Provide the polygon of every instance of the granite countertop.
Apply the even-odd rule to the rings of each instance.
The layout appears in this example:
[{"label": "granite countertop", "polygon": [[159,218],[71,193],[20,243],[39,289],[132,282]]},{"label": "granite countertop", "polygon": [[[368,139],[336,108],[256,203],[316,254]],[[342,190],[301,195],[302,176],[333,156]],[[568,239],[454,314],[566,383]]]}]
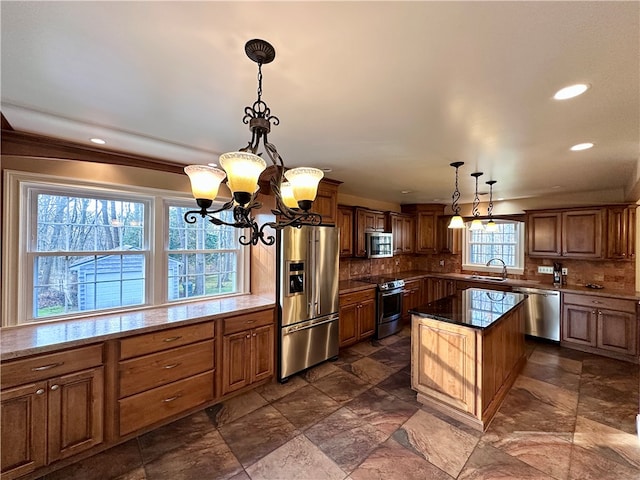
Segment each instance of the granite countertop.
[{"label": "granite countertop", "polygon": [[376,284],[355,280],[345,280],[339,282],[339,294],[351,293],[363,290],[374,289],[376,288]]},{"label": "granite countertop", "polygon": [[6,327],[0,329],[0,360],[6,360],[98,342],[130,335],[150,332],[178,326],[182,326],[200,322],[231,314],[247,313],[275,306],[275,299],[253,295],[243,295],[221,299],[146,309],[122,314],[103,315],[71,320]]},{"label": "granite countertop", "polygon": [[422,317],[481,330],[486,330],[499,321],[507,313],[522,303],[527,298],[524,294],[477,288],[470,288],[459,291],[455,294],[410,310],[409,313]]}]

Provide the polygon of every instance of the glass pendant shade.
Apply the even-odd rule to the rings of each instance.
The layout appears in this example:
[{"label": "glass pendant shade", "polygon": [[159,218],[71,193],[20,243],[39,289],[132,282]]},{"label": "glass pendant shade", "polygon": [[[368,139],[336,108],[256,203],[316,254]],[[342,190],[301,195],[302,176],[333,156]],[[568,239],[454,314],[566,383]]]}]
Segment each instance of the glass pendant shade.
[{"label": "glass pendant shade", "polygon": [[218,193],[220,185],[227,173],[217,168],[201,165],[192,165],[184,168],[185,173],[187,174],[190,180],[192,192],[195,199],[204,199],[213,201]]},{"label": "glass pendant shade", "polygon": [[291,183],[286,181],[281,184],[280,188],[280,192],[284,205],[289,208],[298,208],[298,204],[293,194],[293,189]]},{"label": "glass pendant shade", "polygon": [[315,199],[319,182],[323,178],[324,174],[321,170],[309,167],[300,167],[286,171],[284,175],[291,185],[294,197],[302,209],[306,211],[311,208],[311,204]]},{"label": "glass pendant shade", "polygon": [[485,227],[485,231],[490,232],[494,232],[498,231],[498,227],[496,223],[491,218],[487,223]]},{"label": "glass pendant shade", "polygon": [[266,168],[266,163],[260,156],[246,152],[231,152],[220,155],[219,162],[226,172],[230,190],[235,194],[239,193],[252,194],[257,190],[259,176]]},{"label": "glass pendant shade", "polygon": [[470,227],[469,228],[470,231],[479,231],[484,230],[484,227],[480,219],[474,219],[471,223]]},{"label": "glass pendant shade", "polygon": [[465,226],[463,218],[459,215],[454,215],[451,219],[448,228],[457,229],[465,228]]}]

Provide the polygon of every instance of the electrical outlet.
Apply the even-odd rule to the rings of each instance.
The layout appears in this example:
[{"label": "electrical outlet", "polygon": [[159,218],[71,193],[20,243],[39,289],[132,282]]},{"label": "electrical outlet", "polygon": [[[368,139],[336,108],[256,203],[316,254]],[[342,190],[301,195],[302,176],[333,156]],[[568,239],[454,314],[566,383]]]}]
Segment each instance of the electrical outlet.
[{"label": "electrical outlet", "polygon": [[562,268],[562,275],[568,275],[568,268]]},{"label": "electrical outlet", "polygon": [[439,263],[440,266],[443,267],[445,266],[445,262],[444,260],[440,260]]},{"label": "electrical outlet", "polygon": [[553,267],[547,266],[538,266],[538,273],[547,274],[553,274]]}]

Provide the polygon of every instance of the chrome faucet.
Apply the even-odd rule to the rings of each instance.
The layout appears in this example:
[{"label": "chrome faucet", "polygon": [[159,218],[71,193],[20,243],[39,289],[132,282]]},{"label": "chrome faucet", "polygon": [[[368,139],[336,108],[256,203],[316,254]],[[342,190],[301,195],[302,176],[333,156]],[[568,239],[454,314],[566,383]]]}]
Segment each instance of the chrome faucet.
[{"label": "chrome faucet", "polygon": [[486,264],[486,266],[490,266],[491,262],[495,260],[496,260],[502,263],[503,267],[502,268],[502,278],[505,279],[507,278],[507,267],[505,262],[500,258],[498,258],[496,257],[489,260]]}]

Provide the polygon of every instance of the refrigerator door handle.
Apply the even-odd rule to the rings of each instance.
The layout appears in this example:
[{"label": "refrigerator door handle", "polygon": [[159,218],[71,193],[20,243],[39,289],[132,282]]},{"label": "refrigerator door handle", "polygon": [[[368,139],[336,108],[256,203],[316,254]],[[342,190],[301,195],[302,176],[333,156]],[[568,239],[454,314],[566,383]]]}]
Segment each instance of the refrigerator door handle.
[{"label": "refrigerator door handle", "polygon": [[322,325],[338,321],[338,316],[333,316],[325,320],[318,322],[306,322],[302,324],[283,328],[282,334],[285,335],[312,328]]}]

